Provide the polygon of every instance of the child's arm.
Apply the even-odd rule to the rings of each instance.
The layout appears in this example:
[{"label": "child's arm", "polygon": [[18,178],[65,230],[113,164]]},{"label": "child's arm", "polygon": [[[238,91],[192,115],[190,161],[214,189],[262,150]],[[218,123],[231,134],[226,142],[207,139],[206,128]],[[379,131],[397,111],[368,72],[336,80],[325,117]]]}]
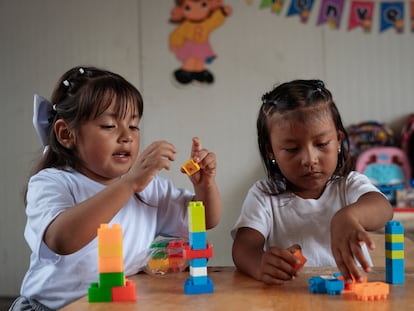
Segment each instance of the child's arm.
[{"label": "child's arm", "polygon": [[238,270],[247,274],[254,278],[267,284],[281,284],[285,281],[290,280],[296,276],[297,272],[293,266],[300,263],[298,259],[292,254],[300,247],[296,244],[288,249],[283,249],[275,247],[271,247],[265,253],[264,249],[265,239],[262,234],[251,228],[243,227],[238,229],[234,240],[232,252],[233,260]]},{"label": "child's arm", "polygon": [[370,192],[363,195],[354,203],[343,208],[336,213],[332,219],[331,224],[331,237],[332,251],[339,269],[346,280],[352,281],[352,276],[359,281],[361,274],[355,262],[354,258],[358,260],[364,270],[369,273],[370,268],[368,263],[361,250],[361,244],[365,243],[370,250],[374,249],[375,245],[369,236],[367,232],[377,230],[385,226],[386,222],[393,218],[393,213],[392,208],[389,202],[382,194],[375,192]]},{"label": "child's arm", "polygon": [[88,199],[78,204],[67,209],[55,218],[46,229],[43,239],[50,249],[59,254],[70,254],[80,249],[96,237],[99,226],[103,223],[108,223],[127,202],[134,193],[142,191],[160,170],[165,169],[170,170],[170,161],[174,161],[176,150],[173,145],[165,141],[158,141],[153,143],[143,150],[127,173],[123,176],[107,185],[104,189]]},{"label": "child's arm", "polygon": [[200,165],[200,169],[197,173],[193,174],[190,178],[194,186],[195,196],[194,200],[198,201],[202,201],[205,207],[206,219],[206,228],[210,229],[216,226],[219,222],[221,215],[221,207],[222,209],[220,194],[215,179],[217,162],[216,164],[216,155],[206,149],[202,148],[199,138],[195,137],[192,140],[191,158]]}]

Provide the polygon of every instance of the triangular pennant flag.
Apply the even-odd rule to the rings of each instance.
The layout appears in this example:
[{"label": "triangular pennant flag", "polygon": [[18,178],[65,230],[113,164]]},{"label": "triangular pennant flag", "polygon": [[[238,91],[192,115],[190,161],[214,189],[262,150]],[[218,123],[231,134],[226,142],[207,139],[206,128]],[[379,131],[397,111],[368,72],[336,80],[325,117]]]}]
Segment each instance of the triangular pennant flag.
[{"label": "triangular pennant flag", "polygon": [[344,1],[345,0],[323,0],[321,6],[321,8],[319,14],[317,25],[321,25],[322,24],[327,23],[334,29],[338,29],[339,27],[343,11]]},{"label": "triangular pennant flag", "polygon": [[261,5],[260,3],[260,8],[270,8],[272,6],[273,2],[272,0],[262,0]]},{"label": "triangular pennant flag", "polygon": [[292,0],[291,3],[290,7],[287,13],[287,16],[300,15],[301,22],[303,23],[307,23],[311,11],[314,3],[314,0]]},{"label": "triangular pennant flag", "polygon": [[404,29],[404,2],[400,1],[396,2],[385,2],[381,3],[380,16],[381,16],[380,21],[380,33],[392,27],[396,29],[397,33],[402,33]]},{"label": "triangular pennant flag", "polygon": [[272,7],[272,12],[274,12],[278,14],[282,11],[284,3],[285,0],[277,0],[272,2],[274,2],[274,3]]},{"label": "triangular pennant flag", "polygon": [[374,7],[374,1],[352,1],[350,11],[349,17],[348,30],[351,30],[357,27],[362,27],[366,32],[370,32],[372,27],[372,22]]}]

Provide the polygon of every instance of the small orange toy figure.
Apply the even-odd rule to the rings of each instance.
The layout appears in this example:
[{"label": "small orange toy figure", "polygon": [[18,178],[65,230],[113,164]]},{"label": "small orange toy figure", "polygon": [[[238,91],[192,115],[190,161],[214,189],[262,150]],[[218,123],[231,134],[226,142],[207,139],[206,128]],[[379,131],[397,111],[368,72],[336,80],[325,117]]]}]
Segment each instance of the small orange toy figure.
[{"label": "small orange toy figure", "polygon": [[171,12],[170,22],[179,24],[174,31],[170,34],[169,43],[170,50],[175,54],[177,58],[182,64],[181,68],[174,72],[175,79],[182,84],[187,84],[193,81],[197,81],[203,83],[213,83],[214,77],[212,73],[205,68],[205,63],[211,63],[216,57],[209,42],[209,34],[224,23],[226,16],[230,15],[232,11],[231,7],[223,5],[223,0],[175,0],[175,6]]}]

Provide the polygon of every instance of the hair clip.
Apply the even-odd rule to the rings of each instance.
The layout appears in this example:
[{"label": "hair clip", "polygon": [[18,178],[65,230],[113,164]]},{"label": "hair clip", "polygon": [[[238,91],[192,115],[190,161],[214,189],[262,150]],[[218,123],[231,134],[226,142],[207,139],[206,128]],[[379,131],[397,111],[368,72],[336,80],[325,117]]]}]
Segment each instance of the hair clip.
[{"label": "hair clip", "polygon": [[53,115],[52,109],[54,109],[52,104],[48,100],[36,94],[34,96],[34,105],[33,124],[38,137],[43,145],[44,146],[48,145],[49,136],[51,129],[51,124],[50,120]]},{"label": "hair clip", "polygon": [[318,80],[317,82],[317,86],[322,87],[324,87],[324,82],[322,80]]},{"label": "hair clip", "polygon": [[65,80],[62,82],[64,86],[69,87],[70,86],[70,82],[67,80]]},{"label": "hair clip", "polygon": [[85,72],[85,71],[81,66],[79,69],[79,73],[83,75]]}]

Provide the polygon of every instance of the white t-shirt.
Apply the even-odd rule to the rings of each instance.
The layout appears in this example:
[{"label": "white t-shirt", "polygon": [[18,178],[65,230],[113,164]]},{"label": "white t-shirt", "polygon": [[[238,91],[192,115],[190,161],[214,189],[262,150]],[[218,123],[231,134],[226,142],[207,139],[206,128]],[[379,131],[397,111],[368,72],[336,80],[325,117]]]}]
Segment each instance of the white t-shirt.
[{"label": "white t-shirt", "polygon": [[[24,278],[21,289],[21,295],[36,300],[50,308],[57,309],[87,294],[90,283],[99,281],[98,264],[97,238],[75,253],[68,255],[59,255],[50,250],[42,240],[46,228],[61,212],[89,198],[106,187],[75,171],[70,172],[54,169],[46,169],[31,177],[28,187],[26,212],[28,217],[24,235],[31,250],[30,267]],[[125,276],[135,274],[145,266],[145,255],[155,237],[159,235],[165,236],[188,237],[187,206],[194,194],[189,191],[173,187],[172,183],[166,179],[156,176],[140,195],[146,204],[141,202],[136,196],[132,196],[122,209],[118,212],[110,222],[110,226],[115,223],[120,224],[123,232],[123,251]]]},{"label": "white t-shirt", "polygon": [[[342,178],[337,181],[328,184],[319,199],[304,199],[292,194],[284,194],[276,196],[266,195],[259,189],[263,189],[263,181],[256,182],[250,189],[243,204],[241,213],[231,233],[234,240],[238,228],[247,227],[258,230],[266,239],[265,248],[272,246],[286,248],[298,243],[302,248],[303,255],[307,258],[306,266],[337,266],[331,251],[330,228],[331,220],[335,213],[344,206],[353,203],[362,195],[368,192],[380,192],[369,180],[366,176],[352,171],[346,179]],[[363,247],[366,258],[372,263],[366,246]]]}]

